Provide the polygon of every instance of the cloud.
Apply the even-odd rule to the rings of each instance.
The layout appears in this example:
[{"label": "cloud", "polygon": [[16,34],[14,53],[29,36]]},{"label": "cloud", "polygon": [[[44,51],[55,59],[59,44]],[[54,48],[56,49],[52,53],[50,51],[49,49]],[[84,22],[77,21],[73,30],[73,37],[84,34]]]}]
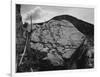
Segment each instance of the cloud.
[{"label": "cloud", "polygon": [[53,11],[47,10],[48,9],[45,10],[39,7],[35,7],[37,8],[31,10],[22,16],[23,18],[23,22],[27,22],[30,23],[30,16],[32,16],[32,22],[35,23],[42,22],[46,21],[50,19],[56,15],[57,15],[57,13]]},{"label": "cloud", "polygon": [[30,20],[30,16],[32,16],[32,20],[36,20],[42,17],[41,16],[40,14],[42,10],[40,10],[42,9],[38,7],[33,10],[29,11],[26,15],[26,19],[24,20],[28,21],[26,20]]}]

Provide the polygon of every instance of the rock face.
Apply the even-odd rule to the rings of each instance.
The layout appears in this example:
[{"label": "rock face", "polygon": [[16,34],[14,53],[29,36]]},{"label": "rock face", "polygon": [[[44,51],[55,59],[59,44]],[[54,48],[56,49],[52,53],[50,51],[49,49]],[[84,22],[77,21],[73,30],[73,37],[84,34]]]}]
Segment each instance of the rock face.
[{"label": "rock face", "polygon": [[[52,63],[52,61],[53,59],[49,56],[53,56],[52,57],[53,58],[54,55],[55,54],[63,57],[69,59],[74,52],[75,52],[76,48],[78,48],[85,37],[85,36],[74,27],[74,25],[69,22],[65,20],[60,21],[56,20],[52,20],[47,23],[41,24],[43,25],[34,24],[32,28],[33,31],[31,35],[31,47],[34,49],[40,50],[40,52],[45,52],[50,53],[52,54],[47,56],[48,58],[46,59],[49,59],[49,57]],[[57,62],[56,59],[55,60],[54,62]],[[60,60],[58,61],[62,61],[62,62],[64,61]],[[60,54],[60,55],[58,54],[59,52]],[[63,58],[58,58],[61,59]],[[45,50],[46,49],[48,50]],[[54,57],[55,58],[57,58],[55,57]]]},{"label": "rock face", "polygon": [[[90,45],[90,41],[88,40],[87,36],[91,38],[93,37],[94,31],[92,31],[93,29],[93,25],[83,21],[77,19],[71,16],[66,15],[58,16],[57,16],[53,18],[48,21],[41,23],[36,23],[31,25],[27,24],[26,26],[25,32],[22,27],[23,26],[20,11],[21,6],[17,4],[16,9],[16,44],[17,60],[17,65],[18,65],[20,62],[20,65],[21,66],[17,66],[17,68],[17,72],[22,72],[39,71],[55,70],[66,69],[71,69],[82,68],[86,68],[93,67],[93,62],[91,66],[89,66],[89,60],[87,56],[92,57],[93,47],[93,45]],[[28,40],[28,45],[26,45],[26,52],[24,53],[25,45],[25,40],[26,42],[27,38],[28,37],[29,41]],[[20,60],[22,59],[23,52],[24,54],[24,57],[22,61]],[[83,59],[83,64],[86,64],[84,65],[83,65],[80,63]],[[91,29],[88,29],[88,25],[89,27]],[[27,33],[28,36],[27,35],[23,33]],[[93,43],[93,39],[91,42]],[[87,29],[86,27],[87,25]]]},{"label": "rock face", "polygon": [[[68,59],[72,60],[72,63],[76,61],[76,58],[77,60],[79,56],[80,58],[81,53],[86,51],[85,50],[88,49],[85,47],[88,45],[85,46],[84,41],[86,41],[87,40],[86,35],[80,32],[73,24],[68,21],[64,19],[58,20],[60,19],[56,20],[52,19],[48,21],[47,22],[34,24],[32,26],[31,40],[30,44],[32,49],[38,50],[40,52],[45,52],[47,53],[47,57],[46,55],[42,60],[49,60],[53,66],[64,66],[64,63],[67,63],[63,60],[65,59],[68,60]],[[70,63],[69,61],[66,65],[67,68],[72,68],[68,66],[71,64]],[[85,49],[84,51],[84,47]]]}]

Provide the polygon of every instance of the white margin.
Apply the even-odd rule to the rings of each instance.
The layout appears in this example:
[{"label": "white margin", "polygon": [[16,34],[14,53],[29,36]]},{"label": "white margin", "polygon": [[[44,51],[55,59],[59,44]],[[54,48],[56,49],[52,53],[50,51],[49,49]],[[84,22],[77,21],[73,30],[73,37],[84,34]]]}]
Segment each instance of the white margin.
[{"label": "white margin", "polygon": [[[15,21],[16,17],[15,15],[16,13],[15,8],[15,4],[25,4],[40,5],[44,5],[57,6],[72,7],[79,7],[83,8],[81,7],[86,8],[95,8],[93,9],[97,8],[93,5],[89,5],[75,4],[69,4],[65,5],[67,4],[58,3],[54,4],[56,3],[49,3],[51,4],[48,3],[44,4],[46,3],[42,4],[40,3],[42,2],[37,1],[35,2],[31,0],[27,1],[19,0],[21,1],[17,0],[13,0],[11,4],[12,4],[12,8],[11,6],[12,10],[12,29],[11,27],[12,31],[11,30],[12,34],[12,38],[11,36],[12,40],[12,45],[11,49],[12,53],[11,52],[12,56],[12,62],[11,60],[12,64],[11,73],[12,73],[12,77],[34,77],[32,76],[39,77],[43,77],[41,76],[46,77],[48,77],[48,75],[51,76],[56,76],[57,73],[59,77],[62,77],[60,76],[64,77],[66,77],[61,75],[67,74],[68,77],[71,76],[72,77],[71,73],[72,74],[78,73],[76,74],[80,73],[84,74],[90,71],[90,73],[96,71],[96,67],[93,69],[83,69],[79,70],[81,69],[77,70],[78,69],[74,70],[65,70],[55,71],[41,72],[37,72],[23,73],[16,73],[15,70],[15,66],[16,68],[15,64],[15,60],[16,54],[15,50],[16,50],[15,46],[16,42],[15,44],[16,39],[15,41],[16,37],[15,39],[16,35],[16,29],[15,31],[16,27],[16,22],[15,24],[16,19]],[[76,75],[79,77],[82,75]]]}]

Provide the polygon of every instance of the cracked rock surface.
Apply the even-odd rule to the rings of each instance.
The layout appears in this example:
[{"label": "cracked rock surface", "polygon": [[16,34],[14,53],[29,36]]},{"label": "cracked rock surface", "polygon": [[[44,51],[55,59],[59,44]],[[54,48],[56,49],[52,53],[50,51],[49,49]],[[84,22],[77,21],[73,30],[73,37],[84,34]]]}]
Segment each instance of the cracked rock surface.
[{"label": "cracked rock surface", "polygon": [[71,23],[65,20],[60,21],[54,20],[52,20],[46,23],[41,24],[43,25],[33,24],[32,27],[31,41],[30,44],[32,49],[35,49],[40,51],[41,52],[46,52],[47,54],[47,56],[43,58],[43,59],[47,60],[46,59],[50,60],[52,64],[57,66],[58,65],[63,65],[63,61],[62,57],[63,58],[69,59],[74,52],[75,52],[76,48],[78,48],[85,37],[82,33],[77,30]]}]

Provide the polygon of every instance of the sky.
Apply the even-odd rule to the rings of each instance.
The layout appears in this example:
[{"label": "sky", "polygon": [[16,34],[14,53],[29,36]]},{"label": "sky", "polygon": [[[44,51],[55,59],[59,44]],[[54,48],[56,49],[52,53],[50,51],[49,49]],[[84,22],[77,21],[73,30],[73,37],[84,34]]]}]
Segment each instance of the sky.
[{"label": "sky", "polygon": [[21,11],[22,19],[23,23],[26,22],[30,23],[30,16],[32,16],[32,23],[35,23],[44,22],[54,17],[54,16],[66,14],[67,15],[71,15],[75,17],[88,22],[94,24],[94,9],[92,8],[87,8],[73,7],[67,7],[57,6],[53,6],[39,5],[34,5],[22,4],[21,7]]}]

